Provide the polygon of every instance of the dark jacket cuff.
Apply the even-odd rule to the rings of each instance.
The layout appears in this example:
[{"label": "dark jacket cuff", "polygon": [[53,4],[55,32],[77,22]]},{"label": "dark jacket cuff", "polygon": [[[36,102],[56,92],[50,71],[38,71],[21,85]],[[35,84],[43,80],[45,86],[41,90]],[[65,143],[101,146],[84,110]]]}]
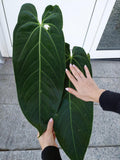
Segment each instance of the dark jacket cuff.
[{"label": "dark jacket cuff", "polygon": [[45,148],[42,152],[42,160],[62,160],[60,154],[59,149],[57,147],[53,146],[49,146]]},{"label": "dark jacket cuff", "polygon": [[101,95],[99,99],[99,102],[101,106],[103,109],[103,110],[116,112],[119,113],[120,113],[120,94],[118,93],[107,90],[105,91],[101,94]]}]

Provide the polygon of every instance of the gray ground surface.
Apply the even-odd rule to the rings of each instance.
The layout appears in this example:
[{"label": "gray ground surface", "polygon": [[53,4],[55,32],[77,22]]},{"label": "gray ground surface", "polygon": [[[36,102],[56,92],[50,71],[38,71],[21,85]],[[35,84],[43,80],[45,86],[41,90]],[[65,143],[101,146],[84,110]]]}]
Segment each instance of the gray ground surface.
[{"label": "gray ground surface", "polygon": [[[0,160],[41,160],[41,153],[40,146],[36,137],[37,135],[37,131],[26,119],[22,113],[18,103],[16,89],[12,63],[11,59],[7,59],[4,65],[0,64]],[[93,129],[91,138],[89,146],[85,156],[85,160],[120,160],[120,117],[118,114],[111,112],[107,112],[103,111],[99,105],[99,104],[94,103],[94,116]],[[91,60],[92,67],[93,71],[93,77],[98,86],[102,88],[118,92],[120,92],[120,61],[111,61]],[[65,154],[61,148],[60,149],[61,155],[63,160],[69,160]]]}]

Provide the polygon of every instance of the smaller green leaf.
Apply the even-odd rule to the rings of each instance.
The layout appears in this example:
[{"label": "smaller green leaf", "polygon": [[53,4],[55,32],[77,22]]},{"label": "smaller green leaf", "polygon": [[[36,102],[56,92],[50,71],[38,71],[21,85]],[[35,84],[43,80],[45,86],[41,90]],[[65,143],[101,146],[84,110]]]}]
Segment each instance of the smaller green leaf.
[{"label": "smaller green leaf", "polygon": [[[72,51],[73,53],[74,61],[73,61],[80,69],[84,74],[86,76],[84,68],[85,63],[89,69],[91,75],[92,77],[92,70],[90,62],[86,53],[84,49],[80,47],[74,47]],[[75,60],[76,58],[77,60],[78,61]]]},{"label": "smaller green leaf", "polygon": [[[93,115],[93,102],[86,102],[76,97],[65,90],[64,91],[62,96],[62,100],[57,113],[56,112],[55,123],[54,127],[56,134],[57,138],[61,146],[65,152],[69,157],[72,160],[83,160],[86,150],[88,146],[91,133],[92,129]],[[92,75],[91,65],[83,48],[79,47],[74,47],[72,51],[73,53],[71,57],[70,52],[70,48],[69,44],[65,43],[66,57],[66,66],[69,70],[69,64],[71,63],[76,65],[84,74],[85,75],[84,67],[85,63],[88,67],[90,71],[91,75]],[[72,83],[70,81],[66,75],[65,77],[65,88],[68,87],[72,88],[76,90]]]}]

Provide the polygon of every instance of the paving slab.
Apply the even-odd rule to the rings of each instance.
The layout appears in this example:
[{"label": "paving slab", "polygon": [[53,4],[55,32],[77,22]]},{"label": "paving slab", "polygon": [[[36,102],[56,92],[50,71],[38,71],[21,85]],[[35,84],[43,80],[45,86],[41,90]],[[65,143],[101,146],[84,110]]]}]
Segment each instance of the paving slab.
[{"label": "paving slab", "polygon": [[90,141],[90,146],[111,146],[120,145],[120,115],[116,113],[107,111],[103,111],[103,109],[98,105],[94,105],[94,115],[93,126],[92,133]]},{"label": "paving slab", "polygon": [[120,147],[100,147],[102,148],[98,147],[94,147],[96,148],[88,148],[85,156],[84,160],[120,160]]},{"label": "paving slab", "polygon": [[[94,148],[88,148],[85,156],[84,160],[120,160],[120,147],[111,147],[103,148],[105,147],[101,148],[98,147]],[[41,157],[41,150],[30,150],[28,151],[10,151],[0,152],[0,160],[42,160]],[[61,158],[64,160],[69,160],[69,159],[62,149],[60,149]]]},{"label": "paving slab", "polygon": [[1,75],[0,73],[0,103],[11,104],[18,104],[17,94],[15,81],[15,77],[12,75]]},{"label": "paving slab", "polygon": [[116,77],[120,77],[120,71],[119,73],[120,69],[120,61],[106,60],[91,60],[92,69],[93,73],[93,77],[101,77],[99,78],[106,77],[111,77],[115,78]]},{"label": "paving slab", "polygon": [[0,149],[8,149],[12,150],[17,149],[36,148],[40,148],[40,146],[37,137],[37,129],[34,128],[27,120],[24,116],[19,106],[17,105],[0,105]]},{"label": "paving slab", "polygon": [[[0,149],[4,150],[5,149],[13,150],[20,149],[33,149],[40,148],[37,137],[37,129],[34,128],[27,120],[24,116],[19,106],[20,105],[0,105]],[[120,145],[120,117],[118,114],[111,112],[106,112],[102,110],[102,109],[99,105],[95,105],[94,108],[94,117],[92,134],[89,146],[113,146]]]},{"label": "paving slab", "polygon": [[14,72],[13,69],[12,58],[5,58],[4,60],[4,64],[1,64],[0,62],[0,74],[9,74],[7,75],[12,74],[13,76]]}]

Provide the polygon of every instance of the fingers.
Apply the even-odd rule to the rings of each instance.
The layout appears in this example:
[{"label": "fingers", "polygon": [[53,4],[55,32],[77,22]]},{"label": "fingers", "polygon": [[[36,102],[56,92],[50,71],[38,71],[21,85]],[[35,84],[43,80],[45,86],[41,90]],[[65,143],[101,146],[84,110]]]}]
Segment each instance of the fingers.
[{"label": "fingers", "polygon": [[85,64],[84,68],[87,78],[91,78],[91,76],[88,68]]},{"label": "fingers", "polygon": [[[72,66],[70,63],[70,69],[77,80],[78,79],[81,77],[83,79],[86,77],[84,75],[77,66],[73,64]],[[91,78],[91,75],[87,66],[85,64],[84,68],[87,78]],[[80,76],[80,77],[79,78],[79,76]]]},{"label": "fingers", "polygon": [[[48,122],[46,131],[50,133],[51,133],[55,130],[53,130],[53,125],[54,123],[53,118],[50,118],[50,120]],[[40,133],[38,131],[37,138],[40,138]],[[44,131],[43,135],[45,133]]]},{"label": "fingers", "polygon": [[78,96],[78,92],[75,90],[71,88],[65,88],[68,92],[76,96],[77,98]]},{"label": "fingers", "polygon": [[54,121],[53,123],[53,118],[50,118],[50,119],[47,126],[47,130],[48,132],[52,132],[53,130],[53,125]]},{"label": "fingers", "polygon": [[66,73],[68,77],[75,87],[76,87],[77,83],[77,81],[72,75],[69,71],[70,70],[66,69]]},{"label": "fingers", "polygon": [[77,66],[73,64],[73,66],[81,78],[84,79],[85,77],[83,73],[81,72]]},{"label": "fingers", "polygon": [[78,80],[80,79],[80,76],[75,68],[71,63],[70,65],[70,69],[72,72],[75,78]]}]

